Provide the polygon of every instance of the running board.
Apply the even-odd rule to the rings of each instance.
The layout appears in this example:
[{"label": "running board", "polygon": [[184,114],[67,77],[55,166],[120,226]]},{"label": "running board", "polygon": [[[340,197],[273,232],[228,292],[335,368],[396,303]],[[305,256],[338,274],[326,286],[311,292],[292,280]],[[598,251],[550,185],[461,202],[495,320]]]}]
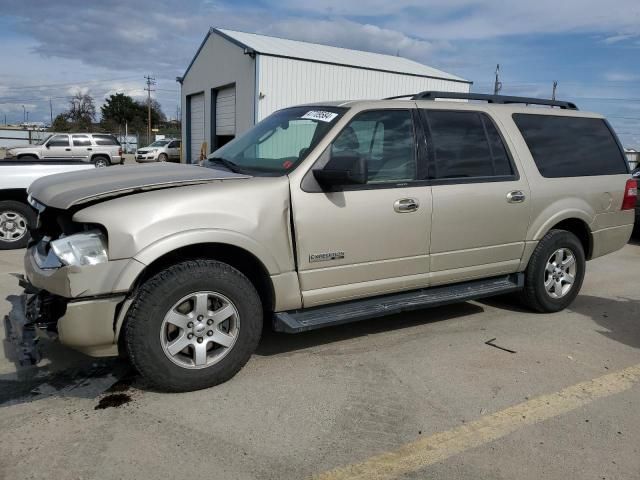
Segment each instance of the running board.
[{"label": "running board", "polygon": [[274,330],[279,332],[296,333],[389,315],[407,311],[450,304],[512,292],[522,289],[524,285],[524,274],[519,273],[510,275],[412,291],[368,298],[306,309],[281,312],[275,313],[273,319]]}]

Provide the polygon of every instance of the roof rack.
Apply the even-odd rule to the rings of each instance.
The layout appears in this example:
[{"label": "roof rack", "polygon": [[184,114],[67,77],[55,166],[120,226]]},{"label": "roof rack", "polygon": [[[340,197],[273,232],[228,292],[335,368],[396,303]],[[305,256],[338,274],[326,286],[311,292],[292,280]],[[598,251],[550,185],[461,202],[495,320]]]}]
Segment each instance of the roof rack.
[{"label": "roof rack", "polygon": [[504,104],[544,105],[563,109],[578,110],[577,106],[573,102],[544,99],[525,97],[497,95],[473,93],[450,92],[434,91],[426,91],[415,94],[408,94],[385,98],[387,100],[405,98],[409,98],[413,100],[457,99],[485,101],[489,103]]}]

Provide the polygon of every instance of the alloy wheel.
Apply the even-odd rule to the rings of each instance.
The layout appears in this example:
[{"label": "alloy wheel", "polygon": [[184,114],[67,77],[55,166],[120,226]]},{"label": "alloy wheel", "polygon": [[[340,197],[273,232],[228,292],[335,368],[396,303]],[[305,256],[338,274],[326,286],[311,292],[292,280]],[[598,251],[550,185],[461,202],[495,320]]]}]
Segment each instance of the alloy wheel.
[{"label": "alloy wheel", "polygon": [[165,354],[172,362],[184,368],[193,369],[205,368],[217,363],[231,351],[239,335],[240,319],[237,309],[231,300],[219,293],[211,291],[198,291],[179,299],[166,314],[161,326],[160,337],[162,347]]}]

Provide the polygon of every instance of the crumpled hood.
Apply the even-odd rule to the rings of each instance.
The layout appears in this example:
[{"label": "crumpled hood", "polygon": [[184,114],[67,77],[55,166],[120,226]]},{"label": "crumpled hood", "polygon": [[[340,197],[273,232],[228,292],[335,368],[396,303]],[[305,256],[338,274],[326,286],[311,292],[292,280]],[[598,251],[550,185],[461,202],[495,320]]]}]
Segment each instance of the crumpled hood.
[{"label": "crumpled hood", "polygon": [[101,199],[112,198],[136,192],[206,183],[221,180],[250,178],[247,176],[227,171],[181,164],[162,163],[148,165],[114,166],[45,176],[33,182],[27,192],[36,200],[46,206],[63,209]]}]

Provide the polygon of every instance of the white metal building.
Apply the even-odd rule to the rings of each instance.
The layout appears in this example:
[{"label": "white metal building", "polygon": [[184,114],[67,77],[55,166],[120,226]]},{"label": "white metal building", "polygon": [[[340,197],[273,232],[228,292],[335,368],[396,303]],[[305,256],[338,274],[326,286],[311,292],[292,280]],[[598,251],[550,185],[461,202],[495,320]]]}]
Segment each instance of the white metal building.
[{"label": "white metal building", "polygon": [[365,99],[374,99],[429,90],[468,92],[471,82],[456,76],[402,57],[346,49],[255,34],[211,28],[182,77],[177,79],[181,84],[181,92],[184,156],[187,163],[197,162],[203,143],[207,144],[206,153],[211,152],[235,136],[240,134],[276,110],[293,105],[321,101]]}]

